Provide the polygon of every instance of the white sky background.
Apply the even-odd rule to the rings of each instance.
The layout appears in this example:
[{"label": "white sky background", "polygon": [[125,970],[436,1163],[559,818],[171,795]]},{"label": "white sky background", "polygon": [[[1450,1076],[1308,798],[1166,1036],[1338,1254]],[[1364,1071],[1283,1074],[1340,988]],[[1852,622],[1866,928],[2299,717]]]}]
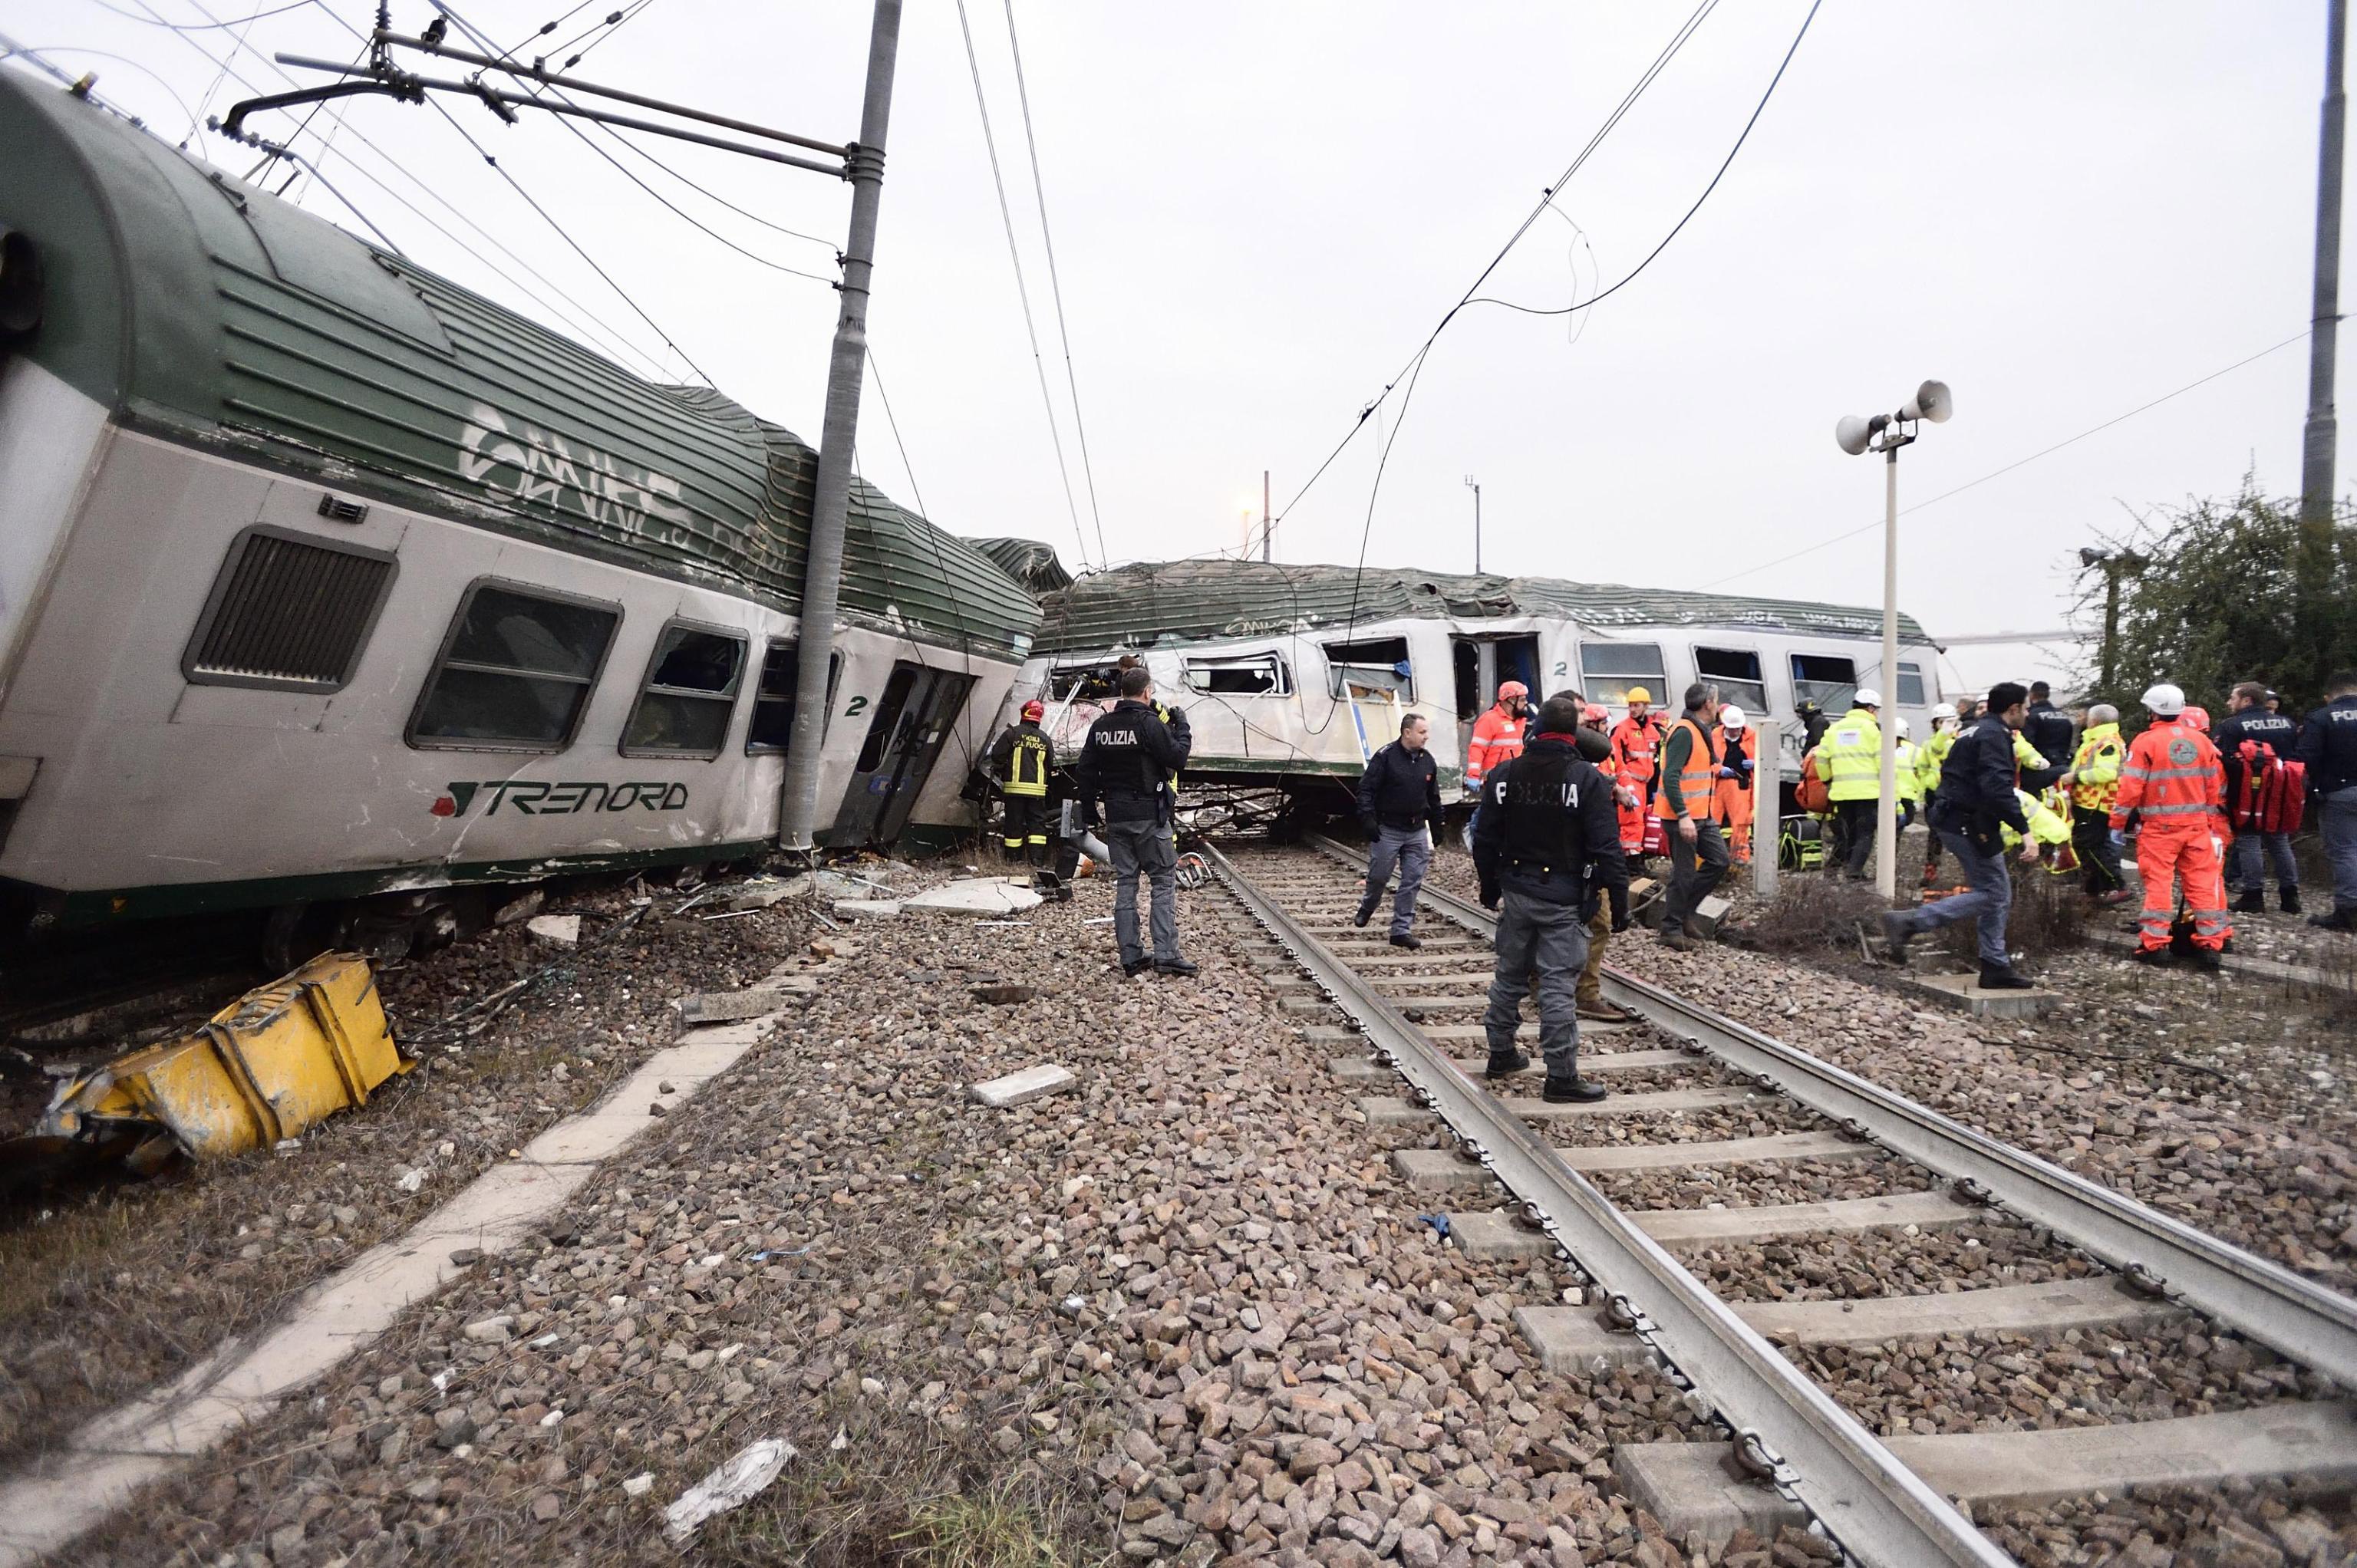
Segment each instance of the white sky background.
[{"label": "white sky background", "polygon": [[[1469,471],[1482,481],[1487,568],[1662,586],[1700,586],[1880,517],[1880,463],[1837,451],[1835,416],[1893,408],[1926,375],[1950,381],[1961,412],[1901,456],[1901,505],[1938,495],[2301,332],[2308,316],[2324,7],[2309,3],[1879,5],[1829,0],[1727,179],[1659,261],[1586,322],[1469,309],[1435,348],[1389,464],[1365,547],[1370,564],[1471,568]],[[1280,508],[1402,365],[1683,21],[1687,5],[1018,5],[1017,12],[1106,540],[1115,561],[1234,549],[1268,467]],[[1039,537],[1079,560],[1017,301],[954,5],[909,0],[890,134],[871,336],[930,515],[957,533]],[[2062,626],[2078,549],[2142,508],[2233,491],[2249,470],[2274,494],[2298,490],[2304,342],[1902,521],[1901,604],[1937,636]],[[447,105],[726,393],[816,441],[834,295],[734,254],[656,205],[546,114],[507,128],[475,103]],[[1544,217],[1483,292],[1555,306],[1633,267],[1695,199],[1739,131],[1807,9],[1805,0],[1740,0],[1720,5],[1561,198],[1571,224]],[[869,10],[851,0],[813,6],[654,0],[577,73],[830,140],[856,134]],[[522,273],[357,140],[362,134],[636,345],[660,340],[430,110],[365,98],[311,122],[328,177],[418,261],[545,320],[550,314],[485,265]],[[225,56],[235,29],[178,36],[79,0],[0,0],[0,27],[22,42],[125,55],[214,114],[243,92],[188,44]],[[1097,551],[1069,408],[1001,0],[966,0],[1088,549]],[[848,188],[825,177],[649,138],[656,155],[749,210],[831,241],[843,233]],[[1372,422],[1277,532],[1282,561],[1355,561],[1376,466]],[[1879,530],[1726,584],[1727,591],[1878,604]],[[829,251],[768,231],[618,153],[673,200],[758,254],[832,276]],[[52,56],[178,140],[189,116],[142,70],[63,49]],[[253,47],[349,59],[357,46],[318,1],[247,29]],[[2069,650],[1962,649],[1950,655],[1949,688],[2060,671]],[[914,503],[871,381],[862,422],[863,472]],[[569,5],[475,0],[464,16],[508,45]],[[342,160],[348,155],[464,238],[454,245]],[[253,156],[203,136],[193,145],[242,175]],[[252,53],[233,64],[269,91],[288,85]],[[296,188],[309,209],[352,223],[309,179]],[[198,0],[148,0],[174,20],[204,22]],[[423,27],[424,0],[400,0],[396,27]],[[271,0],[200,0],[225,19]],[[563,40],[619,1],[599,0],[554,36]],[[335,14],[365,28],[371,7],[340,0]]]}]

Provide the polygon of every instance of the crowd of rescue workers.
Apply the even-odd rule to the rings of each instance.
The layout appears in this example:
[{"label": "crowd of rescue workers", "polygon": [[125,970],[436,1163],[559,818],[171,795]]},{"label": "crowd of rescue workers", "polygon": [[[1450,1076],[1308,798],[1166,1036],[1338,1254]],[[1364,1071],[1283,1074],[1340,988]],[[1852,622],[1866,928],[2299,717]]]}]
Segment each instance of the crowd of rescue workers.
[{"label": "crowd of rescue workers", "polygon": [[[1657,939],[1672,950],[1692,950],[1697,911],[1733,866],[1761,852],[1829,877],[1866,881],[1882,813],[1927,826],[1919,904],[1881,914],[1886,956],[1903,965],[1911,939],[1942,925],[1975,920],[1980,988],[2028,989],[2007,947],[2014,860],[2072,876],[2097,908],[2128,903],[2125,854],[2132,834],[2142,899],[2136,961],[2218,971],[2235,913],[2261,913],[2271,872],[2283,912],[2302,913],[2293,836],[2314,806],[2333,884],[2333,908],[2309,916],[2310,927],[2357,934],[2357,670],[2334,675],[2327,703],[2298,721],[2262,682],[2235,684],[2216,724],[2175,684],[2155,683],[2139,699],[2150,723],[2131,738],[2113,703],[2058,708],[2046,683],[1998,682],[1983,695],[1933,707],[1933,733],[1918,745],[1896,715],[1896,784],[1884,798],[1880,694],[1862,687],[1838,716],[1801,703],[1803,749],[1795,812],[1753,796],[1759,731],[1708,682],[1688,686],[1674,717],[1656,708],[1643,686],[1622,691],[1623,719],[1569,690],[1534,704],[1526,685],[1509,680],[1472,727],[1464,775],[1472,811],[1466,828],[1484,907],[1496,911],[1495,967],[1484,1023],[1492,1078],[1531,1066],[1515,1043],[1524,998],[1536,991],[1547,1101],[1591,1102],[1607,1091],[1577,1071],[1578,1020],[1624,1021],[1599,989],[1606,946],[1631,928],[1631,870],[1658,854],[1669,863]],[[1003,802],[1006,854],[1028,858],[1049,887],[1070,875],[1084,843],[1103,853],[1116,877],[1114,926],[1123,973],[1195,974],[1178,946],[1176,792],[1193,745],[1184,711],[1159,703],[1148,670],[1125,655],[1073,768],[1067,832],[1049,801],[1057,760],[1036,700],[990,748],[987,775]],[[1356,787],[1357,815],[1370,847],[1354,926],[1367,928],[1392,890],[1388,943],[1415,950],[1416,901],[1447,817],[1425,716],[1405,714],[1397,738],[1372,753]],[[1774,822],[1777,843],[1754,845],[1759,822]]]}]

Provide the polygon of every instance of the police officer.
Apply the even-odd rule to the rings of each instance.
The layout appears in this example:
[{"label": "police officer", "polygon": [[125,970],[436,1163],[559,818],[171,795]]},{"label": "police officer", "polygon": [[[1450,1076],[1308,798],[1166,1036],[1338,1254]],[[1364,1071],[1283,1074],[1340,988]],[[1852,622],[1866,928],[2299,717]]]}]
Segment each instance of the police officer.
[{"label": "police officer", "polygon": [[2310,926],[2357,933],[2357,668],[2337,671],[2330,679],[2329,703],[2308,715],[2297,744],[2297,757],[2306,765],[2307,785],[2319,807],[2322,834],[2334,889],[2334,909],[2309,917]]},{"label": "police officer", "polygon": [[1402,718],[1399,739],[1376,750],[1358,785],[1357,806],[1371,845],[1364,893],[1352,922],[1361,929],[1368,924],[1396,865],[1400,878],[1389,929],[1390,945],[1414,950],[1423,944],[1413,933],[1415,905],[1443,822],[1437,765],[1426,746],[1427,720],[1412,712]]},{"label": "police officer", "polygon": [[[2299,728],[2294,721],[2265,706],[2268,690],[2258,682],[2244,682],[2232,688],[2228,714],[2214,726],[2212,739],[2223,762],[2225,797],[2231,815],[2242,800],[2251,770],[2264,771],[2269,752],[2277,762],[2293,760]],[[2238,888],[2241,894],[2229,905],[2232,913],[2263,912],[2266,863],[2273,862],[2283,913],[2301,913],[2298,865],[2287,832],[2267,832],[2253,823],[2238,825],[2229,854],[2227,877],[2230,893]],[[2243,756],[2243,742],[2254,742],[2249,760]]]},{"label": "police officer", "polygon": [[1007,728],[994,745],[989,758],[992,776],[998,784],[1004,809],[1003,846],[1009,860],[1022,854],[1036,870],[1048,865],[1048,779],[1055,765],[1053,746],[1039,725],[1045,712],[1043,703],[1034,699],[1023,704],[1019,723]]},{"label": "police officer", "polygon": [[[1157,710],[1149,671],[1139,666],[1122,671],[1118,703],[1092,725],[1075,774],[1083,825],[1096,827],[1102,811],[1102,832],[1118,877],[1114,917],[1123,972],[1133,976],[1150,967],[1163,974],[1193,975],[1199,968],[1178,951],[1176,914],[1175,789],[1173,780],[1191,752],[1191,734],[1182,710]],[[1137,910],[1137,884],[1142,874],[1151,885],[1150,955],[1141,941]]]},{"label": "police officer", "polygon": [[1489,1045],[1488,1075],[1504,1078],[1529,1066],[1528,1058],[1514,1047],[1522,1001],[1536,975],[1546,1077],[1542,1096],[1554,1103],[1596,1101],[1608,1091],[1578,1076],[1577,986],[1588,948],[1587,929],[1609,880],[1624,874],[1619,822],[1611,789],[1602,773],[1577,753],[1580,703],[1559,694],[1544,703],[1523,754],[1493,769],[1484,782],[1481,819],[1473,848],[1483,907],[1499,910],[1495,969],[1484,1021]]},{"label": "police officer", "polygon": [[1969,918],[1976,919],[1981,990],[2029,989],[2032,983],[2012,970],[2007,941],[2007,925],[2012,894],[2010,873],[2004,860],[2003,829],[2009,826],[2024,840],[2023,861],[2035,864],[2040,853],[2016,788],[2015,734],[2026,717],[2028,694],[2019,683],[2001,682],[1991,688],[1982,714],[1956,738],[1943,766],[1932,826],[1963,867],[1969,890],[1912,909],[1884,912],[1880,919],[1890,959],[1903,965],[1910,939],[1936,927]]}]

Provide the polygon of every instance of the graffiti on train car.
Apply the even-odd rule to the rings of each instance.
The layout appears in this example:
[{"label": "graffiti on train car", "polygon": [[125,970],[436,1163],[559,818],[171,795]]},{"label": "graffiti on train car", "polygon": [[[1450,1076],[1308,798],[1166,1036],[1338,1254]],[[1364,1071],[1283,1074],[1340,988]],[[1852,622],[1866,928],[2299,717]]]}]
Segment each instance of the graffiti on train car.
[{"label": "graffiti on train car", "polygon": [[588,811],[619,812],[639,808],[657,812],[684,810],[689,799],[685,784],[658,780],[609,783],[599,781],[550,782],[504,779],[476,782],[451,782],[428,810],[440,818],[463,816],[479,798],[487,801],[482,816],[497,815],[504,805],[523,815],[567,815]]},{"label": "graffiti on train car", "polygon": [[579,446],[554,433],[526,423],[513,427],[500,410],[475,403],[461,430],[457,462],[466,479],[562,510],[574,509],[597,521],[638,532],[650,517],[674,525],[692,521],[677,478],[627,466],[610,454]]}]

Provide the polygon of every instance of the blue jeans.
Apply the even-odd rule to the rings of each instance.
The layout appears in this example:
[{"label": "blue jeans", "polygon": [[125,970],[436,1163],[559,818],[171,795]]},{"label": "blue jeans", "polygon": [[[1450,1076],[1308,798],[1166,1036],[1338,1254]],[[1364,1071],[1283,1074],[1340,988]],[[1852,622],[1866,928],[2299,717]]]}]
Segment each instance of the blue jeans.
[{"label": "blue jeans", "polygon": [[1520,1024],[1522,1000],[1532,992],[1534,974],[1541,1024],[1541,1046],[1548,1078],[1558,1080],[1576,1078],[1578,1038],[1576,991],[1588,953],[1589,933],[1578,904],[1537,899],[1509,887],[1504,890],[1495,936],[1495,968],[1483,1022],[1491,1055],[1511,1053]]},{"label": "blue jeans", "polygon": [[2262,893],[2265,886],[2264,862],[2271,865],[2279,889],[2293,890],[2298,886],[2298,875],[2288,832],[2238,832],[2232,843],[2225,879],[2229,889]]},{"label": "blue jeans", "polygon": [[[1176,862],[1174,832],[1171,825],[1149,820],[1137,822],[1107,821],[1102,831],[1115,872],[1114,929],[1123,964],[1132,966],[1149,959],[1167,961],[1178,959],[1176,915]],[[1140,876],[1148,882],[1150,954],[1141,940],[1137,905]]]},{"label": "blue jeans", "polygon": [[1978,953],[1983,964],[2003,967],[2008,964],[2006,930],[2012,894],[2011,875],[2003,849],[1983,855],[1962,833],[1942,830],[1938,835],[1943,846],[1959,860],[1969,890],[1906,912],[1908,930],[1918,933],[1969,918],[1977,918]]},{"label": "blue jeans", "polygon": [[2357,785],[2349,785],[2321,797],[2321,829],[2333,885],[2336,910],[2357,910]]},{"label": "blue jeans", "polygon": [[1370,849],[1369,866],[1360,912],[1372,917],[1396,864],[1400,881],[1394,898],[1390,930],[1393,936],[1405,936],[1412,931],[1416,902],[1432,854],[1432,845],[1423,827],[1408,830],[1383,826]]}]

